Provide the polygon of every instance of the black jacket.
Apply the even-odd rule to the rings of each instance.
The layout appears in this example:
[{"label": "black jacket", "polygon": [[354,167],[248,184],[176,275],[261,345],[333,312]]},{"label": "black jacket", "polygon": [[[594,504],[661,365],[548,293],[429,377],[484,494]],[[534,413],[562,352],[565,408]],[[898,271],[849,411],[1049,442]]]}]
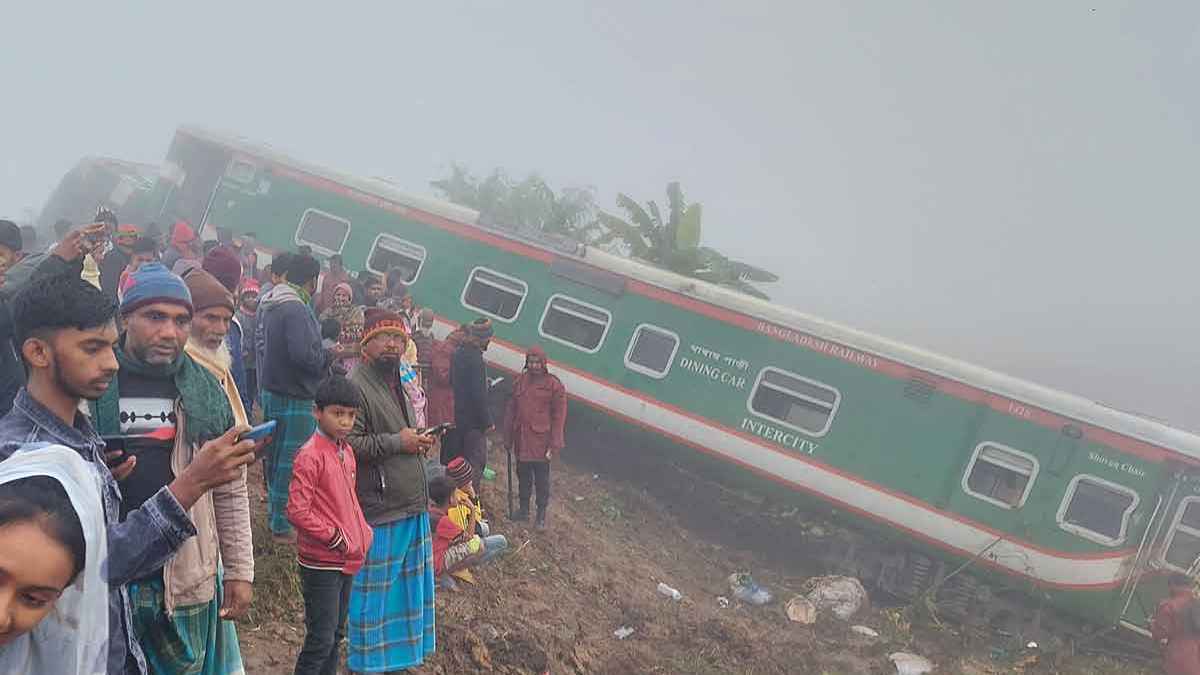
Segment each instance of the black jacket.
[{"label": "black jacket", "polygon": [[117,301],[120,275],[130,261],[130,256],[119,248],[115,247],[107,253],[99,266],[101,288],[102,292],[113,300]]},{"label": "black jacket", "polygon": [[280,395],[299,400],[312,400],[321,381],[326,377],[332,358],[331,352],[322,347],[319,324],[312,310],[290,285],[282,284],[271,289],[263,298],[257,311],[259,320],[256,339],[258,377],[261,389]]},{"label": "black jacket", "polygon": [[485,430],[493,425],[487,394],[486,367],[484,363],[481,350],[476,346],[464,343],[459,345],[451,361],[450,378],[454,396],[455,420],[456,427],[463,432],[471,430]]},{"label": "black jacket", "polygon": [[14,343],[14,328],[9,304],[10,298],[5,294],[0,296],[0,416],[7,414],[11,408],[15,397],[25,380],[25,372]]}]

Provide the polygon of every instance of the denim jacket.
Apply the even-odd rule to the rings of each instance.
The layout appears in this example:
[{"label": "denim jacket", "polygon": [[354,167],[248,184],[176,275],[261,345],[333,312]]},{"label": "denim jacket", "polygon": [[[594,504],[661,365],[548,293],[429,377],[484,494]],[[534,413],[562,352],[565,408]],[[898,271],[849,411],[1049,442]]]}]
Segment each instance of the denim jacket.
[{"label": "denim jacket", "polygon": [[77,414],[74,426],[68,426],[22,388],[17,395],[11,411],[0,420],[0,461],[7,458],[23,445],[34,442],[51,442],[75,449],[100,474],[104,485],[103,497],[108,543],[107,579],[109,586],[109,627],[108,672],[114,674],[125,673],[128,656],[134,657],[140,673],[148,673],[145,659],[136,637],[130,630],[132,619],[126,585],[129,581],[151,574],[160,569],[183,543],[197,532],[186,512],[165,486],[139,508],[130,512],[124,521],[119,521],[120,491],[103,458],[104,443],[84,414]]}]

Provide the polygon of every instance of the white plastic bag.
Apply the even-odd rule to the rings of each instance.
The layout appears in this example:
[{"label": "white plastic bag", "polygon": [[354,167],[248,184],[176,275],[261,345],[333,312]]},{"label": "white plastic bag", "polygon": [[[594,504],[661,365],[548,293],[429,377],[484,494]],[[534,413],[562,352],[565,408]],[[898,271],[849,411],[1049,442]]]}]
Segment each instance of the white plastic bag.
[{"label": "white plastic bag", "polygon": [[866,590],[858,580],[852,577],[838,576],[825,576],[809,579],[805,585],[811,589],[806,593],[807,597],[818,609],[829,610],[839,619],[844,621],[848,620],[865,606],[868,598]]},{"label": "white plastic bag", "polygon": [[897,675],[922,675],[932,672],[933,668],[933,664],[927,659],[918,655],[902,652],[897,652],[889,655],[889,659],[893,662],[897,670]]}]

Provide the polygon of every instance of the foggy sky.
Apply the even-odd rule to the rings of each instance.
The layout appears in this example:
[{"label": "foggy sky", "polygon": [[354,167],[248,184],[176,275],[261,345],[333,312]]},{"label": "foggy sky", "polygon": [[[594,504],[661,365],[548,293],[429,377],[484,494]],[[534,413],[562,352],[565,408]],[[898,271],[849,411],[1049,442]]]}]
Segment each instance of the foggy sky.
[{"label": "foggy sky", "polygon": [[704,203],[704,242],[783,275],[769,293],[804,311],[1199,430],[1200,315],[1191,274],[1199,243],[1200,3],[1026,2],[1007,3],[547,2],[381,3],[368,11],[323,3],[313,12],[288,4],[206,2],[194,7],[27,4],[5,10],[6,35],[0,43],[0,215],[40,207],[57,181],[84,154],[159,162],[178,123],[198,123],[270,143],[294,155],[364,175],[386,176],[420,194],[456,160],[482,173],[499,165],[518,175],[536,169],[556,186],[591,184],[609,209],[617,192],[663,201],[666,182],[680,179],[688,198]]}]

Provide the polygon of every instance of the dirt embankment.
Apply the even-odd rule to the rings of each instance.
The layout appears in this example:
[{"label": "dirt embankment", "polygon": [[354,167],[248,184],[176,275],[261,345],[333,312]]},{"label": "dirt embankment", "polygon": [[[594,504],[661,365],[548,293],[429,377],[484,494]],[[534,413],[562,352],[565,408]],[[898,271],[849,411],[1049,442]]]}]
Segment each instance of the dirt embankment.
[{"label": "dirt embankment", "polygon": [[[812,627],[789,622],[782,606],[798,591],[806,577],[804,561],[795,559],[802,517],[772,513],[764,505],[713,484],[693,474],[672,473],[660,466],[651,485],[671,485],[650,495],[642,486],[598,473],[592,457],[577,457],[554,468],[550,528],[543,532],[506,520],[504,458],[495,456],[497,480],[485,483],[484,502],[494,529],[510,538],[510,553],[490,567],[475,572],[479,583],[437,595],[437,652],[417,673],[439,674],[482,672],[511,673],[779,673],[819,674],[895,673],[886,655],[899,650],[921,654],[937,664],[936,673],[1149,673],[1134,665],[1084,657],[1067,658],[1027,652],[994,636],[972,635],[932,624],[910,608],[885,606],[881,599],[847,623],[823,614]],[[239,628],[249,674],[290,673],[303,635],[303,614],[292,551],[265,538],[260,476],[252,478],[258,565],[255,608]],[[747,571],[775,594],[775,601],[761,608],[733,600],[725,579],[734,571]],[[659,581],[681,590],[684,599],[675,601],[656,592]],[[878,630],[879,638],[864,637],[849,630],[856,623]],[[625,627],[634,632],[620,640],[613,631]]]}]

